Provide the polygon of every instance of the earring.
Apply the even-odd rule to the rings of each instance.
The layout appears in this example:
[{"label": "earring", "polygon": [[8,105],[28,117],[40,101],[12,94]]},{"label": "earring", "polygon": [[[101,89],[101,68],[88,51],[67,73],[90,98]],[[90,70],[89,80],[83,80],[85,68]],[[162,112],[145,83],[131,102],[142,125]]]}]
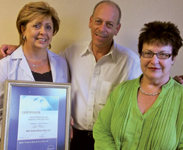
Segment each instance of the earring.
[{"label": "earring", "polygon": [[22,39],[25,40],[26,40],[26,36],[23,35]]},{"label": "earring", "polygon": [[51,49],[51,44],[49,44],[48,49]]}]

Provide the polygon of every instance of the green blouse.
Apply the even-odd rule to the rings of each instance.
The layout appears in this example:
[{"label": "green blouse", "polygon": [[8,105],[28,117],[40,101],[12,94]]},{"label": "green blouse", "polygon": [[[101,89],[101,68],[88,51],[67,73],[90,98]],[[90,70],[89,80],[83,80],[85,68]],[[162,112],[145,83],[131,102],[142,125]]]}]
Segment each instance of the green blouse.
[{"label": "green blouse", "polygon": [[139,78],[129,81],[124,82],[118,85],[116,89],[111,93],[104,108],[100,112],[98,118],[94,126],[93,133],[95,141],[95,150],[160,150],[178,150],[183,149],[183,86],[178,83],[171,78],[167,84],[163,85],[162,90],[160,94],[155,102],[147,112],[142,115],[138,107],[137,100],[137,94],[140,83],[139,85],[140,76]]}]

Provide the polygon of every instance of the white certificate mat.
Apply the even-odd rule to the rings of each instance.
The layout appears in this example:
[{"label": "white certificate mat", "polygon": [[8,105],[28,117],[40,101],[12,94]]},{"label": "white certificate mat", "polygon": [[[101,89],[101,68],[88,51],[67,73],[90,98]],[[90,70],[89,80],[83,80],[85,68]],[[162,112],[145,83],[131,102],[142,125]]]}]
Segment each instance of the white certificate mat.
[{"label": "white certificate mat", "polygon": [[49,100],[53,100],[54,103],[51,103],[57,106],[59,101],[59,97],[53,96],[46,96],[48,97],[40,96],[20,96],[19,118],[18,125],[18,140],[29,139],[34,139],[51,138],[55,138],[57,137],[58,113],[58,106],[55,110],[53,107],[49,102]]},{"label": "white certificate mat", "polygon": [[[26,145],[31,142],[38,142],[40,141],[35,139],[47,139],[47,142],[49,142],[49,138],[50,139],[55,141],[54,146],[52,142],[51,145],[52,143],[52,146],[56,147],[57,143],[58,122],[58,107],[59,97],[57,96],[33,96],[21,95],[20,98],[19,109],[18,130],[17,146],[17,150],[22,150],[22,144]],[[39,148],[41,148],[40,145]]]}]

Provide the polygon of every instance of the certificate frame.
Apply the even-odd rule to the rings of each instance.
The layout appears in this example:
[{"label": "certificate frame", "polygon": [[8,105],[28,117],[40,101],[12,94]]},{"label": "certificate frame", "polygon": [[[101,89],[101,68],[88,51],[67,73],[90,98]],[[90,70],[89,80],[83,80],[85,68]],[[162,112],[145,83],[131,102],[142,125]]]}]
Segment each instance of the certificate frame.
[{"label": "certificate frame", "polygon": [[[24,149],[29,150],[28,147],[33,146],[47,147],[47,150],[68,150],[70,143],[70,133],[69,126],[70,128],[71,105],[71,84],[68,83],[64,84],[48,82],[28,81],[24,81],[6,80],[5,85],[5,89],[3,105],[3,117],[2,121],[1,142],[1,150],[10,150],[14,149],[19,150]],[[40,98],[44,97],[44,101],[39,99],[39,103],[45,102],[54,103],[50,106],[55,107],[55,108],[51,110],[45,110],[43,106],[38,107],[34,104],[35,100]],[[40,122],[41,119],[29,119],[32,118],[36,118],[36,115],[34,114],[30,117],[30,112],[36,113],[35,109],[39,109],[39,115],[37,115],[37,118],[43,117],[47,118]],[[50,127],[45,130],[46,127],[42,126],[44,128],[40,130],[33,130],[32,124],[36,124],[36,128],[41,127],[40,124],[45,124]],[[50,132],[46,138],[46,136],[40,139],[39,133],[44,132]],[[22,131],[22,127],[28,128],[29,124],[32,129],[28,131],[27,129]],[[27,112],[26,117],[22,117],[23,112]],[[49,115],[39,116],[43,112]],[[50,113],[54,112],[53,117],[50,117]],[[30,135],[26,135],[29,131],[32,131]],[[49,137],[51,132],[53,134],[53,137]],[[28,111],[22,111],[25,107]],[[27,105],[22,105],[26,103],[29,102]],[[28,137],[21,136],[24,134]],[[38,135],[34,135],[36,131]],[[35,97],[35,99],[29,100],[30,99]],[[53,144],[49,142],[53,142],[55,144],[51,145]],[[54,124],[50,121],[53,120]],[[29,111],[30,107],[32,111]],[[24,122],[27,125],[23,125]],[[53,118],[58,118],[54,120]]]}]

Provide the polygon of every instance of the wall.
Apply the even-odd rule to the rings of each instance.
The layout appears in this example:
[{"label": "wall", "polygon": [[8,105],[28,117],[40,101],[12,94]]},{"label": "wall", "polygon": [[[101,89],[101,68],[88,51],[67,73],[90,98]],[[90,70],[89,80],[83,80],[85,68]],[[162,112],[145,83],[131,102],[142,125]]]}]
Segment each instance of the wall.
[{"label": "wall", "polygon": [[[116,42],[122,45],[131,49],[137,53],[137,44],[138,40],[139,32],[143,25],[145,23],[156,20],[166,21],[170,21],[176,24],[179,28],[181,32],[181,36],[183,37],[183,0],[134,0],[113,0],[118,3],[122,10],[121,30],[115,38]],[[90,40],[90,31],[88,27],[89,18],[92,12],[94,5],[100,0],[44,0],[54,7],[58,13],[61,20],[60,31],[53,37],[51,50],[57,53],[62,50],[66,48],[69,44],[80,41],[86,40]],[[26,3],[30,2],[30,0],[0,0],[1,3],[0,8],[0,21],[1,19],[0,28],[0,44],[18,44],[18,33],[15,24],[17,15],[19,11]],[[175,63],[171,70],[171,76],[183,74],[183,63],[181,60],[183,56],[183,48],[181,48],[179,54]]]}]

